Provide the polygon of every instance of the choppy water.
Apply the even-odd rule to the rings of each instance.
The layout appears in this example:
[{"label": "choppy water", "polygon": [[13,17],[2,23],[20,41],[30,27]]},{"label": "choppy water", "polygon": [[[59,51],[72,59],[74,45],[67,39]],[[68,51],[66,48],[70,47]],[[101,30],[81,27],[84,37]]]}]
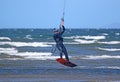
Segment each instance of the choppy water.
[{"label": "choppy water", "polygon": [[[63,73],[80,73],[82,72],[92,74],[92,73],[97,74],[111,74],[120,75],[120,29],[67,29],[63,36],[64,38],[64,43],[68,51],[69,56],[71,61],[77,64],[78,66],[74,71],[70,69],[66,71],[67,67],[61,65],[56,62],[55,59],[59,57],[58,50],[56,50],[54,54],[50,52],[53,48],[54,51],[55,47],[55,43],[52,36],[53,34],[53,30],[51,29],[0,29],[0,70],[1,68],[0,74],[10,74],[8,73],[15,74],[19,73],[23,74],[27,74],[32,73],[32,74],[37,73],[41,74],[45,72],[46,74],[45,70],[49,71],[47,73],[51,73],[51,72],[56,74],[58,72],[65,74]],[[29,70],[26,69],[30,68],[29,69]]]}]

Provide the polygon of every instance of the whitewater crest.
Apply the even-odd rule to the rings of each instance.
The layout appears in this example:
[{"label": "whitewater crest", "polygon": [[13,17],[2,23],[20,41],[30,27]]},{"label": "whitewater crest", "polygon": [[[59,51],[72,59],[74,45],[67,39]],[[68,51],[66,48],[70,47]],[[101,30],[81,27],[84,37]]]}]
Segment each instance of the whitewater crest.
[{"label": "whitewater crest", "polygon": [[88,55],[90,56],[86,56],[81,59],[120,59],[120,56],[118,55],[114,56],[108,55],[102,55],[98,56],[94,55]]},{"label": "whitewater crest", "polygon": [[64,37],[66,39],[81,39],[79,38],[84,39],[90,40],[88,39],[99,40],[107,38],[104,36],[91,36],[87,35],[89,36],[76,36]]},{"label": "whitewater crest", "polygon": [[90,44],[97,43],[97,41],[104,39],[106,39],[106,36],[91,36],[87,35],[89,36],[77,36],[65,37],[65,39],[74,39],[72,40],[80,44]]},{"label": "whitewater crest", "polygon": [[97,42],[100,44],[120,44],[120,41],[105,41],[103,42]]},{"label": "whitewater crest", "polygon": [[105,51],[112,51],[110,52],[115,51],[120,51],[120,49],[116,48],[105,48],[97,47],[97,49]]},{"label": "whitewater crest", "polygon": [[[0,56],[2,54],[6,55],[6,54],[10,56],[15,56],[14,59],[16,58],[17,60],[18,58],[15,57],[18,56],[19,56],[19,59],[30,59],[41,60],[49,60],[47,59],[52,60],[54,60],[60,56],[53,56],[51,52],[20,52],[15,48],[0,48]],[[11,58],[5,58],[6,59],[13,59]],[[1,58],[1,59],[5,59],[3,58]]]},{"label": "whitewater crest", "polygon": [[0,40],[6,40],[10,41],[12,40],[8,37],[0,37]]},{"label": "whitewater crest", "polygon": [[52,47],[52,45],[49,45],[43,42],[0,42],[0,45],[9,45],[17,47],[29,46],[36,47]]}]

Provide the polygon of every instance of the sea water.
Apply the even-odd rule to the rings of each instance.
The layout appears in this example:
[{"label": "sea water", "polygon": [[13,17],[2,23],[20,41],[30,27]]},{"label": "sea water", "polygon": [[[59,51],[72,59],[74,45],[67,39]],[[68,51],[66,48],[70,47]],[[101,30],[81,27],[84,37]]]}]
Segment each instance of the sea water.
[{"label": "sea water", "polygon": [[0,29],[0,74],[48,74],[52,73],[53,74],[78,74],[97,75],[103,75],[120,76],[120,29],[66,29],[65,33],[63,34],[64,42],[65,45],[67,49],[70,60],[78,65],[76,68],[72,69],[69,68],[59,64],[55,60],[60,57],[59,55],[59,51],[56,49],[54,40],[53,39],[53,29]]}]

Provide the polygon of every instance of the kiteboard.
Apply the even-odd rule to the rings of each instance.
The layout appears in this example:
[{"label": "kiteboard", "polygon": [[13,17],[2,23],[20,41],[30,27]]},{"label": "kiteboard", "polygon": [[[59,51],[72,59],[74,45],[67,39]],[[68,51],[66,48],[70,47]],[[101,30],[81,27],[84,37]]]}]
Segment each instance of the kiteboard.
[{"label": "kiteboard", "polygon": [[56,61],[63,65],[70,67],[74,67],[77,66],[77,65],[73,63],[62,58],[57,58]]}]

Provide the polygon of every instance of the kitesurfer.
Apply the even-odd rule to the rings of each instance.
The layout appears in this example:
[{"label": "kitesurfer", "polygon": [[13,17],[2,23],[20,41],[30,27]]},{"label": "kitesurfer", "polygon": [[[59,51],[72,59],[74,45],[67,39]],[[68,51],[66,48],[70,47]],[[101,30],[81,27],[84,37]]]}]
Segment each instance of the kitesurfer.
[{"label": "kitesurfer", "polygon": [[54,33],[53,37],[56,43],[56,47],[58,48],[60,54],[60,58],[64,57],[63,56],[63,52],[64,53],[66,60],[69,61],[68,53],[67,52],[66,48],[63,43],[63,37],[62,36],[65,31],[64,20],[64,18],[62,18],[61,23],[59,29],[54,29]]}]

